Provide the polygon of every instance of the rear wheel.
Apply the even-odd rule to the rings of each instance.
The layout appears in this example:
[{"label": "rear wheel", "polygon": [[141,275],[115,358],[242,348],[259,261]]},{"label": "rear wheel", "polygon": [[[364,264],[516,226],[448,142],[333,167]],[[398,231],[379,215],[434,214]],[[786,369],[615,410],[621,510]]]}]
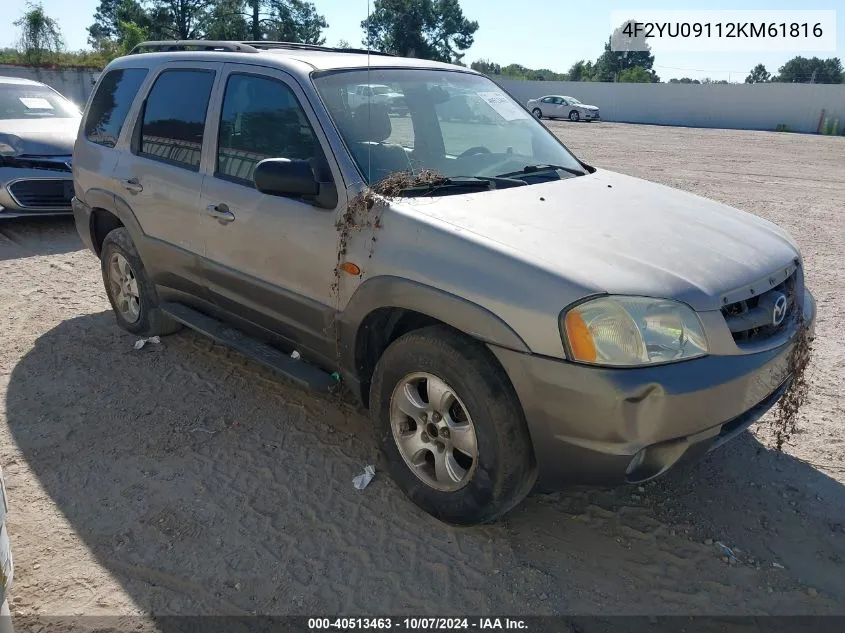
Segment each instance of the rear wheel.
[{"label": "rear wheel", "polygon": [[105,237],[101,251],[101,267],[106,292],[119,325],[132,333],[144,336],[166,335],[179,330],[181,325],[169,318],[158,306],[158,299],[154,286],[148,277],[140,257],[127,229],[122,227],[113,230]]},{"label": "rear wheel", "polygon": [[542,111],[538,108],[534,108],[532,111],[533,115],[538,119],[542,119]]},{"label": "rear wheel", "polygon": [[376,366],[370,393],[371,412],[389,471],[403,492],[419,507],[439,519],[452,524],[468,525],[492,521],[520,502],[533,486],[536,474],[530,440],[520,404],[507,377],[483,346],[446,327],[436,326],[415,331],[400,337],[386,350]]}]

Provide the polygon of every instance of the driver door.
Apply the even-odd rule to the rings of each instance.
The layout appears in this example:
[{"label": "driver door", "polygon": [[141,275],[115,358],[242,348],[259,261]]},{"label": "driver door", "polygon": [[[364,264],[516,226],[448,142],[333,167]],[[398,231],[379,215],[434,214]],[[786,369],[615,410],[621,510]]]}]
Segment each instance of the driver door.
[{"label": "driver door", "polygon": [[[268,330],[300,348],[324,355],[329,345],[327,330],[336,310],[331,288],[337,261],[335,220],[339,206],[346,206],[343,182],[329,146],[297,81],[280,70],[241,64],[226,64],[209,123],[216,144],[203,188],[201,226],[205,239],[203,266],[212,301],[225,312]],[[338,207],[323,209],[298,199],[263,194],[255,188],[252,178],[256,164],[267,157],[309,160],[322,181],[334,180],[338,190]]]}]

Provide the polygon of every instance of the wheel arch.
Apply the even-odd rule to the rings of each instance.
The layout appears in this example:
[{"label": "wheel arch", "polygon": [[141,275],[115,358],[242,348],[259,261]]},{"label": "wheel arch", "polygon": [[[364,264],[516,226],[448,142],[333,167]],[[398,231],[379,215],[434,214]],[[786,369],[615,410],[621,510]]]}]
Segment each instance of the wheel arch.
[{"label": "wheel arch", "polygon": [[385,275],[368,280],[358,288],[340,317],[341,344],[344,378],[353,385],[364,406],[368,405],[370,381],[377,361],[392,342],[407,332],[433,325],[444,325],[474,340],[528,353],[529,348],[518,334],[500,318],[485,308],[451,293],[410,280]]},{"label": "wheel arch", "polygon": [[88,228],[92,246],[96,254],[100,255],[103,241],[108,233],[116,228],[126,227],[134,238],[142,233],[140,225],[131,208],[122,198],[104,190],[94,189],[86,192],[85,199],[86,203],[91,209]]}]

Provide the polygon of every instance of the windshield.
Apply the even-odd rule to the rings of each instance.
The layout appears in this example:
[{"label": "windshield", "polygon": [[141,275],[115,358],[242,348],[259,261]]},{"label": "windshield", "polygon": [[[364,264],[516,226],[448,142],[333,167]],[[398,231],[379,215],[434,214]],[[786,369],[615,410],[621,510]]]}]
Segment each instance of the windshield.
[{"label": "windshield", "polygon": [[[373,184],[396,172],[431,170],[447,178],[460,177],[490,178],[534,168],[539,165],[553,165],[569,171],[552,177],[568,177],[585,172],[583,166],[544,126],[487,77],[468,73],[419,69],[357,69],[353,71],[335,71],[315,76],[315,86],[366,181]],[[383,102],[355,97],[356,86],[375,79],[404,97],[400,103]]]},{"label": "windshield", "polygon": [[388,87],[384,86],[374,86],[372,89],[374,94],[386,94],[390,91]]},{"label": "windshield", "polygon": [[583,104],[579,100],[571,97],[565,97],[566,100],[571,104]]},{"label": "windshield", "polygon": [[79,110],[71,103],[54,91],[45,86],[18,84],[8,84],[2,83],[0,87],[0,120],[36,118],[75,118],[80,116]]}]

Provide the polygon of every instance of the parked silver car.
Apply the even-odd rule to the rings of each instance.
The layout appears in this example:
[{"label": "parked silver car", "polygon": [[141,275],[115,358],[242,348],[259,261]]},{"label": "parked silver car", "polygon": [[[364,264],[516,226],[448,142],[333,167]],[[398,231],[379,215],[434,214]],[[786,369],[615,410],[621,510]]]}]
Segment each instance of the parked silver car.
[{"label": "parked silver car", "polygon": [[40,215],[70,213],[73,188],[71,169],[71,154],[81,118],[79,109],[55,90],[39,82],[20,78],[0,77],[0,219],[24,215]]},{"label": "parked silver car", "polygon": [[580,120],[591,121],[600,120],[600,112],[597,106],[584,104],[572,97],[551,95],[529,100],[526,105],[538,119],[547,118],[567,118],[571,121],[576,122]]},{"label": "parked silver car", "polygon": [[[285,43],[167,42],[142,44],[143,53],[121,57],[108,65],[90,100],[74,151],[74,211],[78,233],[101,262],[104,283],[119,326],[140,336],[165,335],[186,324],[258,359],[304,386],[328,392],[341,386],[369,408],[387,469],[412,501],[441,520],[463,524],[493,520],[517,504],[536,485],[640,483],[661,475],[680,462],[695,459],[744,431],[778,400],[791,380],[790,354],[804,326],[812,328],[815,312],[798,248],[786,231],[761,218],[685,192],[590,166],[577,158],[526,109],[489,79],[466,68],[416,59],[350,53]],[[347,96],[370,81],[390,86],[406,98],[411,117],[391,117],[385,104],[350,105]],[[490,107],[490,120],[442,121],[437,106],[468,91]]]}]

